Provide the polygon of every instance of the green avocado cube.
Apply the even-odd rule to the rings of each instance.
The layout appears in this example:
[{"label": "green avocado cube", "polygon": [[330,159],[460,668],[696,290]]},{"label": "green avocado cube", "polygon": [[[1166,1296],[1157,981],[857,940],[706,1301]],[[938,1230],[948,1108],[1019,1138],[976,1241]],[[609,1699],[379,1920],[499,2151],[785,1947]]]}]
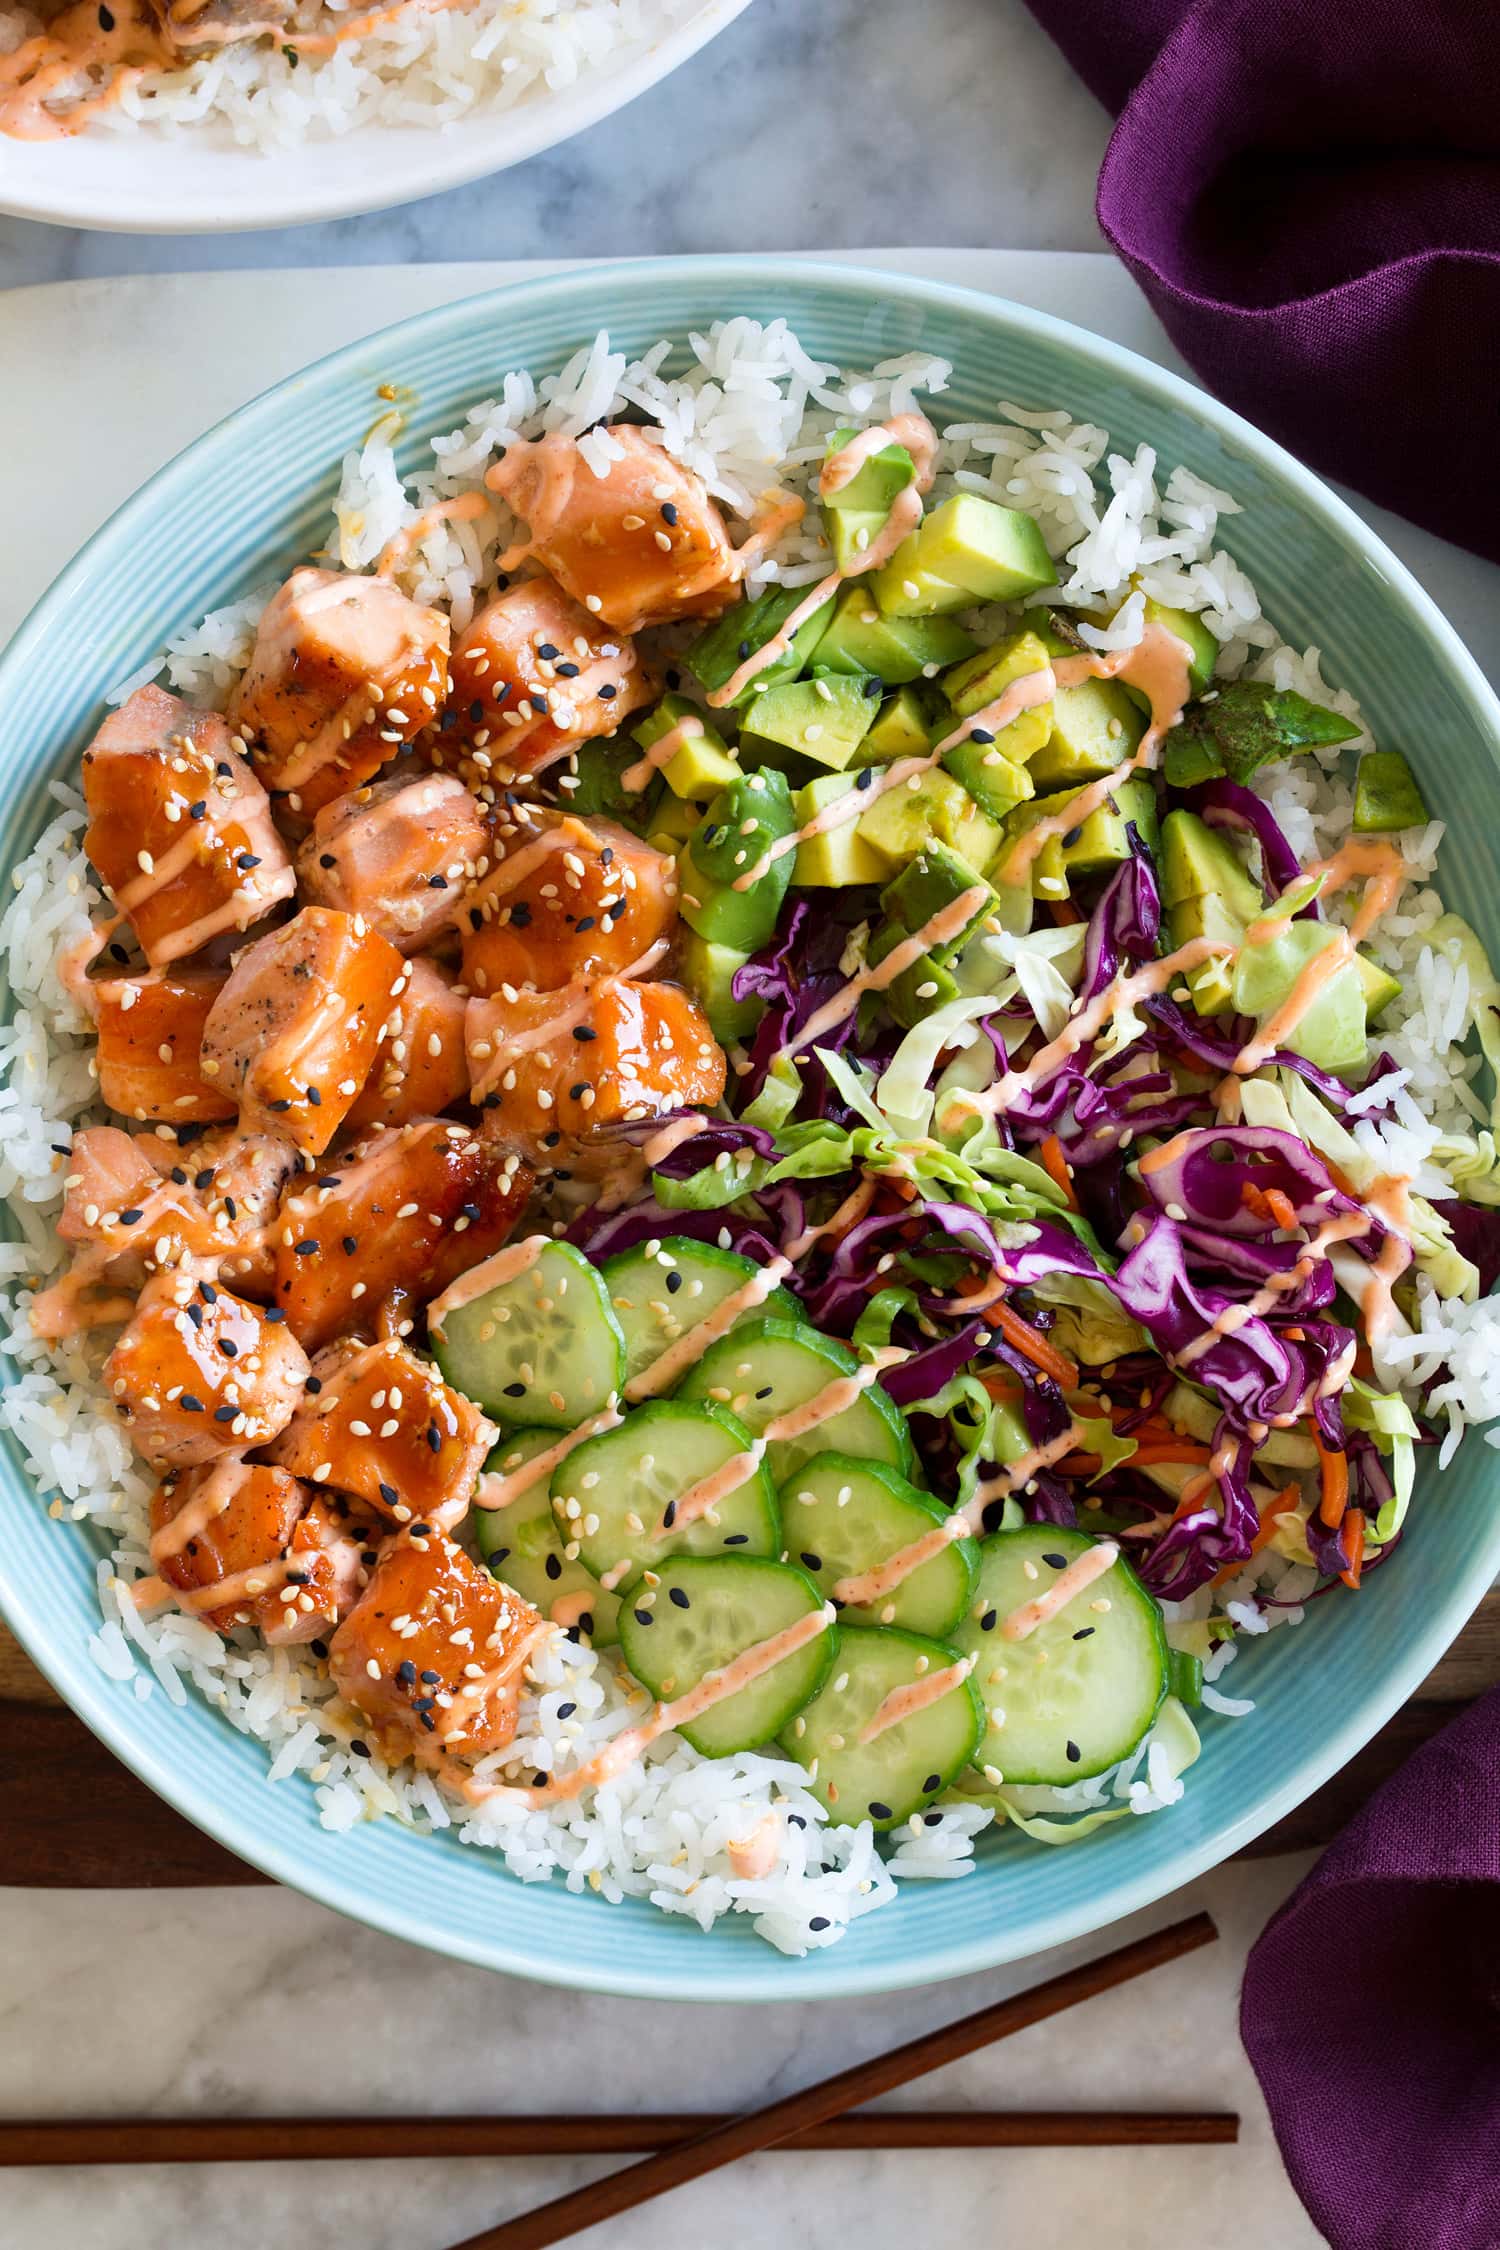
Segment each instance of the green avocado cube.
[{"label": "green avocado cube", "polygon": [[1224,945],[1229,951],[1198,964],[1184,979],[1196,1012],[1206,1016],[1225,1014],[1231,1009],[1234,955],[1243,941],[1247,924],[1221,894],[1210,892],[1188,896],[1166,907],[1168,937],[1174,950],[1202,937]]},{"label": "green avocado cube", "polygon": [[986,921],[996,904],[996,895],[972,865],[945,843],[933,839],[882,893],[881,906],[886,921],[875,933],[868,950],[871,963],[878,963],[906,939],[917,934],[936,916],[976,887],[984,895],[957,932],[933,943],[916,963],[902,972],[888,989],[888,1002],[897,1021],[911,1027],[959,990],[948,968],[977,929]]},{"label": "green avocado cube", "polygon": [[581,816],[608,816],[639,833],[648,833],[665,786],[660,775],[654,772],[642,791],[627,791],[622,784],[622,775],[640,761],[637,748],[628,740],[619,736],[582,743],[558,781],[559,796],[566,809]]},{"label": "green avocado cube", "polygon": [[1221,899],[1243,928],[1261,912],[1264,901],[1259,887],[1226,835],[1192,812],[1179,808],[1169,812],[1161,825],[1158,865],[1163,903],[1169,908],[1194,897],[1215,896]]},{"label": "green avocado cube", "polygon": [[[691,645],[684,658],[689,669],[711,695],[724,690],[743,662],[773,639],[807,597],[809,589],[776,586],[732,606]],[[798,629],[784,654],[762,667],[732,701],[731,708],[742,709],[754,693],[796,678],[810,659],[832,613],[832,595]]]},{"label": "green avocado cube", "polygon": [[815,672],[810,679],[781,683],[756,698],[741,717],[741,753],[747,763],[756,763],[768,745],[796,753],[816,764],[838,771],[848,765],[868,731],[878,709],[878,684],[861,675]]},{"label": "green avocado cube", "polygon": [[705,714],[687,699],[675,693],[667,693],[655,710],[631,729],[633,738],[643,752],[653,749],[673,730],[685,729],[680,746],[660,770],[671,791],[679,798],[705,803],[737,777],[740,769],[735,757]]},{"label": "green avocado cube", "polygon": [[[1131,855],[1127,827],[1133,823],[1146,849],[1155,851],[1158,833],[1154,794],[1149,783],[1136,776],[1121,781],[1109,800],[1086,815],[1075,827],[1050,834],[1030,862],[1031,889],[1038,898],[1055,900],[1067,895],[1070,874],[1090,875],[1121,863]],[[1014,844],[1035,825],[1062,816],[1080,792],[1075,790],[1033,799],[1006,818],[1007,846],[991,876],[998,884],[1017,878],[1006,875]]]},{"label": "green avocado cube", "polygon": [[[1148,596],[1144,605],[1144,622],[1163,625],[1184,643],[1189,653],[1189,681],[1192,694],[1202,695],[1213,679],[1220,644],[1199,615],[1166,605]],[[1149,700],[1137,691],[1129,691],[1138,696],[1143,708],[1149,708]]]},{"label": "green avocado cube", "polygon": [[[879,606],[893,616],[912,615],[964,606],[964,593],[970,602],[1012,601],[1057,582],[1056,573],[1038,525],[1032,517],[972,493],[957,493],[932,511],[875,576]],[[948,589],[961,589],[959,600],[948,599]]]},{"label": "green avocado cube", "polygon": [[998,746],[1003,736],[990,743],[973,736],[943,754],[942,765],[991,817],[1001,821],[1014,807],[1035,795],[1035,785],[1027,766],[1013,762]]},{"label": "green avocado cube", "polygon": [[[969,718],[1001,698],[1021,677],[1048,669],[1050,658],[1038,635],[1025,630],[1006,635],[1002,640],[948,668],[938,682],[953,711],[961,718]],[[1051,700],[1030,707],[995,735],[1006,755],[1023,763],[1046,740],[1052,726]]]},{"label": "green avocado cube", "polygon": [[[853,477],[836,491],[821,495],[824,519],[837,568],[848,575],[857,572],[870,546],[883,529],[897,496],[911,484],[916,474],[912,455],[905,446],[894,440],[864,458]],[[830,459],[856,437],[854,429],[835,430],[828,442],[827,455]]]},{"label": "green avocado cube", "polygon": [[886,699],[860,747],[863,758],[888,762],[910,756],[926,756],[932,745],[934,727],[941,721],[941,703],[931,692],[907,685]]},{"label": "green avocado cube", "polygon": [[1356,774],[1353,828],[1359,833],[1394,833],[1426,823],[1430,815],[1408,760],[1400,751],[1371,750],[1360,759]]},{"label": "green avocado cube", "polygon": [[[1324,952],[1340,943],[1342,934],[1329,923],[1291,920],[1278,922],[1264,934],[1243,944],[1234,963],[1231,1000],[1237,1012],[1257,1018],[1264,1027],[1288,999],[1305,969]],[[1367,1033],[1365,1001],[1360,973],[1354,962],[1345,962],[1328,975],[1281,1044],[1328,1072],[1356,1070],[1365,1061]]]},{"label": "green avocado cube", "polygon": [[1051,734],[1031,759],[1031,770],[1038,789],[1056,788],[1100,778],[1125,762],[1133,753],[1145,731],[1145,719],[1119,681],[1094,678],[1058,691],[1053,701]]},{"label": "green avocado cube", "polygon": [[1066,614],[1040,606],[1022,612],[1022,627],[1036,638],[1050,660],[1085,653],[1084,644],[1060,629]]},{"label": "green avocado cube", "polygon": [[702,1005],[715,1038],[724,1046],[750,1037],[764,1012],[765,1002],[757,998],[735,1000],[731,986],[735,974],[751,957],[751,953],[705,939],[690,927],[680,935],[677,951],[682,981]]},{"label": "green avocado cube", "polygon": [[941,615],[896,618],[883,615],[868,584],[857,582],[839,593],[830,619],[814,651],[819,669],[874,674],[890,688],[906,684],[959,661],[974,651],[973,637],[950,617]]},{"label": "green avocado cube", "polygon": [[859,832],[893,873],[934,841],[946,842],[971,866],[987,868],[1003,838],[1001,823],[988,816],[962,786],[939,767],[932,768],[910,783],[885,791],[860,819]]},{"label": "green avocado cube", "polygon": [[673,853],[692,836],[702,819],[703,808],[696,803],[678,798],[670,792],[664,791],[651,816],[646,838],[656,848]]},{"label": "green avocado cube", "polygon": [[[888,863],[860,833],[856,817],[850,817],[831,828],[806,838],[797,848],[793,881],[797,887],[840,888],[883,881],[889,872]],[[796,828],[802,832],[831,802],[861,789],[859,776],[847,773],[819,774],[795,792],[793,803]]]},{"label": "green avocado cube", "polygon": [[756,950],[770,939],[792,874],[793,855],[789,850],[768,861],[763,871],[746,881],[774,845],[795,831],[790,789],[780,772],[765,771],[740,776],[714,800],[683,850],[680,861],[680,917],[705,940],[748,953]]}]

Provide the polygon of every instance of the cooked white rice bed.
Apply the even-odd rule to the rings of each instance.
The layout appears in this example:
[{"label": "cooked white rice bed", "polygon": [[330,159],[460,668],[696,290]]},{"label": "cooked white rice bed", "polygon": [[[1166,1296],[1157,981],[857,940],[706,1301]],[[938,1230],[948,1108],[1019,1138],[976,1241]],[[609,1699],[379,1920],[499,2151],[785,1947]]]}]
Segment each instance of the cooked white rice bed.
[{"label": "cooked white rice bed", "polygon": [[[620,1778],[576,1801],[538,1810],[500,1805],[466,1815],[422,1772],[351,1754],[358,1721],[338,1703],[310,1651],[228,1643],[200,1621],[173,1613],[142,1620],[127,1589],[147,1572],[149,1480],[130,1454],[95,1376],[102,1347],[83,1343],[56,1356],[29,1334],[29,1291],[63,1262],[53,1228],[69,1136],[95,1100],[86,1030],[55,979],[56,956],[101,900],[79,845],[83,814],[75,791],[57,784],[58,815],[16,874],[0,946],[19,1003],[13,1024],[0,1027],[0,1189],[23,1240],[0,1248],[15,1376],[0,1411],[54,1517],[98,1526],[101,1621],[92,1652],[125,1693],[202,1694],[267,1747],[269,1779],[314,1787],[324,1825],[339,1830],[380,1814],[495,1850],[522,1881],[559,1876],[612,1900],[635,1895],[708,1926],[723,1913],[748,1914],[757,1933],[791,1954],[834,1942],[855,1918],[894,1897],[899,1879],[963,1876],[990,1812],[970,1804],[915,1818],[878,1849],[870,1826],[831,1829],[794,1763],[763,1754],[708,1761],[671,1735]],[[690,373],[666,378],[667,341],[631,364],[601,334],[553,378],[513,371],[456,431],[432,441],[433,467],[402,483],[385,428],[344,460],[334,544],[346,568],[368,567],[390,537],[432,501],[475,489],[506,444],[553,429],[580,434],[623,408],[650,415],[668,445],[739,516],[776,477],[809,493],[829,429],[873,422],[943,393],[950,368],[914,354],[853,375],[810,359],[785,323],[730,319],[693,338]],[[1059,594],[1100,645],[1140,634],[1135,588],[1202,615],[1221,643],[1221,671],[1271,677],[1359,717],[1351,696],[1323,681],[1318,653],[1282,646],[1217,531],[1238,505],[1180,468],[1158,483],[1153,453],[1111,454],[1107,432],[1055,412],[997,403],[995,422],[957,424],[944,432],[936,494],[967,488],[1037,513],[1059,566]],[[1451,963],[1424,941],[1442,906],[1428,883],[1442,833],[1437,823],[1402,840],[1415,878],[1378,942],[1406,989],[1379,1041],[1409,1075],[1391,1118],[1360,1121],[1359,1136],[1396,1171],[1443,1164],[1446,1132],[1471,1128],[1477,1060],[1464,1049],[1473,1013]],[[507,1766],[521,1776],[582,1761],[641,1712],[642,1696],[611,1659],[559,1640],[538,1667]],[[1444,1366],[1451,1436],[1500,1409],[1500,1324],[1493,1301],[1470,1307],[1427,1299],[1413,1375]],[[116,700],[157,673],[194,701],[221,706],[247,656],[269,588],[214,613],[116,691]],[[408,592],[449,606],[460,630],[489,585],[504,523],[482,538],[468,522],[432,529],[402,573]],[[1267,792],[1298,851],[1310,857],[1349,830],[1352,790],[1336,754],[1270,768]],[[1181,1796],[1183,1784],[1163,1743],[1149,1739],[1119,1771],[1063,1789],[1022,1792],[1025,1813],[1153,1812]],[[1222,1591],[1219,1607],[1249,1636],[1298,1619],[1316,1574],[1273,1555]],[[815,508],[758,572],[755,582],[808,583],[829,566]],[[736,1877],[729,1854],[775,1806],[782,1813],[779,1865],[762,1881]],[[1207,1590],[1167,1609],[1170,1631],[1199,1624],[1214,1604]],[[1254,1707],[1211,1686],[1207,1708],[1228,1718]],[[1225,1643],[1207,1668],[1215,1680],[1237,1652]],[[1257,1579],[1286,1607],[1256,1609]]]}]

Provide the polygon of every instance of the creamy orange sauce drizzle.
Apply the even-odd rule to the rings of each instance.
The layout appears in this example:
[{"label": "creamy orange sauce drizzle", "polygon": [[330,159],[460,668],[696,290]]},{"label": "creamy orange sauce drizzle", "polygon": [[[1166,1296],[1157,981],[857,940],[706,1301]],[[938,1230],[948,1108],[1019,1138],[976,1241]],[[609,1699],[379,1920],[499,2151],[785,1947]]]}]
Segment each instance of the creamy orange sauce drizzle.
[{"label": "creamy orange sauce drizzle", "polygon": [[1292,1267],[1271,1274],[1263,1286],[1244,1302],[1227,1304],[1202,1334],[1193,1338],[1183,1350],[1170,1356],[1179,1368],[1187,1368],[1212,1349],[1217,1340],[1232,1335],[1248,1323],[1273,1311],[1282,1295],[1303,1285],[1332,1244],[1368,1233],[1371,1221],[1359,1212],[1336,1214],[1319,1228]]},{"label": "creamy orange sauce drizzle", "polygon": [[[493,1040],[484,1071],[473,1079],[472,1061],[483,1058],[480,1047],[472,1038],[469,1043],[471,1066],[471,1098],[479,1104],[511,1066],[514,1055],[538,1049],[585,1021],[602,995],[612,990],[617,984],[646,976],[668,952],[668,940],[662,939],[621,970],[583,978],[542,997],[550,1003],[553,1011],[546,1019],[523,1030],[506,1029],[497,1052]],[[485,1010],[494,1014],[502,1005],[489,996],[474,996],[468,1003],[468,1020],[483,1023]]]},{"label": "creamy orange sauce drizzle", "polygon": [[779,1860],[784,1834],[784,1823],[780,1811],[773,1805],[746,1836],[732,1841],[725,1847],[732,1874],[738,1881],[763,1881],[775,1872]]},{"label": "creamy orange sauce drizzle", "polygon": [[[483,493],[471,492],[433,503],[424,509],[407,525],[396,532],[383,548],[374,566],[373,576],[387,579],[401,568],[411,554],[441,522],[476,521],[492,513]],[[402,9],[379,11],[381,18]]]},{"label": "creamy orange sauce drizzle", "polygon": [[[1332,941],[1304,965],[1287,997],[1235,1059],[1232,1069],[1245,1076],[1262,1067],[1279,1048],[1285,1046],[1332,977],[1354,960],[1356,949],[1395,903],[1407,877],[1400,853],[1384,839],[1353,837],[1328,860],[1316,864],[1306,873],[1325,877],[1325,887],[1332,892],[1357,879],[1363,879],[1367,889],[1350,925],[1335,927]],[[1279,917],[1263,915],[1247,931],[1245,945],[1263,942],[1284,927]]]},{"label": "creamy orange sauce drizzle", "polygon": [[44,30],[0,58],[0,132],[15,139],[36,141],[72,137],[121,98],[150,69],[166,67],[182,60],[145,8],[123,0],[111,8],[112,22],[106,30],[95,0],[78,0],[53,18]]},{"label": "creamy orange sauce drizzle", "polygon": [[669,763],[676,754],[690,742],[701,739],[706,732],[704,722],[694,714],[686,714],[671,727],[636,761],[621,773],[620,787],[628,793],[636,793],[645,787],[655,772]]},{"label": "creamy orange sauce drizzle", "polygon": [[1002,1620],[999,1629],[1002,1639],[1013,1642],[1023,1640],[1062,1610],[1115,1564],[1119,1558],[1120,1548],[1112,1541],[1104,1539],[1070,1562],[1038,1595],[1019,1605]]},{"label": "creamy orange sauce drizzle", "polygon": [[474,1503],[483,1510],[494,1511],[507,1509],[538,1484],[550,1479],[553,1470],[579,1446],[590,1438],[617,1426],[624,1418],[616,1406],[608,1405],[597,1414],[509,1473],[486,1471],[478,1479]]},{"label": "creamy orange sauce drizzle", "polygon": [[856,1739],[861,1746],[867,1746],[895,1727],[916,1716],[959,1686],[967,1679],[977,1659],[968,1656],[940,1670],[928,1673],[889,1692],[861,1728]]},{"label": "creamy orange sauce drizzle", "polygon": [[973,885],[933,915],[919,930],[899,943],[878,964],[864,968],[816,1011],[798,1035],[795,1045],[804,1055],[851,1014],[864,994],[883,992],[903,974],[922,960],[932,946],[943,944],[960,934],[984,907],[991,894],[986,883]]},{"label": "creamy orange sauce drizzle", "polygon": [[493,1289],[524,1274],[536,1265],[544,1249],[550,1247],[551,1237],[538,1234],[506,1245],[456,1280],[429,1305],[427,1313],[429,1332],[440,1338],[444,1319]]},{"label": "creamy orange sauce drizzle", "polygon": [[622,1142],[597,1197],[594,1208],[604,1214],[617,1209],[642,1186],[650,1171],[677,1148],[709,1127],[713,1121],[705,1112],[696,1111],[668,1121],[639,1146]]},{"label": "creamy orange sauce drizzle", "polygon": [[789,1259],[780,1256],[759,1269],[703,1319],[676,1339],[654,1360],[626,1383],[624,1397],[633,1404],[671,1388],[711,1344],[723,1337],[744,1314],[764,1303],[793,1270]]}]

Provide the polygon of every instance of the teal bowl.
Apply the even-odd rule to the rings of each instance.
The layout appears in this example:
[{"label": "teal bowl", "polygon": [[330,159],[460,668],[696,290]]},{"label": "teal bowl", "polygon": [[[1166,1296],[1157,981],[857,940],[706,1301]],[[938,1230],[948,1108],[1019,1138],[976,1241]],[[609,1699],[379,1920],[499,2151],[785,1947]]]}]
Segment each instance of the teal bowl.
[{"label": "teal bowl", "polygon": [[[507,366],[553,369],[602,325],[630,352],[733,311],[788,318],[816,356],[860,366],[918,347],[954,361],[945,419],[986,419],[998,398],[1059,405],[1106,426],[1126,451],[1143,440],[1247,504],[1226,534],[1286,639],[1321,646],[1328,678],[1356,689],[1380,736],[1419,751],[1424,790],[1450,826],[1444,889],[1500,958],[1500,710],[1473,661],[1413,578],[1350,510],[1286,453],[1190,385],[1081,329],[982,295],[869,271],[721,257],[604,267],[525,284],[422,315],[334,355],[235,414],[170,464],[107,524],[43,599],[0,662],[0,734],[8,775],[3,846],[6,872],[40,832],[49,777],[72,772],[108,689],[201,615],[319,544],[343,453],[365,434],[383,382],[413,401],[402,465],[414,465],[427,435],[455,426]],[[1244,1651],[1232,1683],[1259,1706],[1249,1720],[1205,1719],[1203,1755],[1181,1804],[1057,1852],[1008,1835],[981,1837],[976,1871],[961,1882],[914,1883],[829,1950],[791,1961],[728,1920],[709,1933],[634,1901],[619,1905],[509,1878],[494,1856],[376,1822],[347,1835],[324,1832],[305,1783],[264,1784],[266,1754],[197,1701],[138,1700],[90,1660],[97,1540],[85,1527],[51,1522],[14,1449],[0,1460],[0,1606],[23,1644],[78,1714],[144,1781],[225,1845],[272,1876],[368,1924],[475,1964],[602,1992],[726,2002],[854,1995],[964,1975],[1083,1936],[1163,1896],[1244,1846],[1328,1779],[1410,1695],[1456,1635],[1500,1567],[1495,1456],[1475,1438],[1444,1476],[1422,1476],[1403,1552],[1357,1597],[1319,1601],[1304,1625]]]}]

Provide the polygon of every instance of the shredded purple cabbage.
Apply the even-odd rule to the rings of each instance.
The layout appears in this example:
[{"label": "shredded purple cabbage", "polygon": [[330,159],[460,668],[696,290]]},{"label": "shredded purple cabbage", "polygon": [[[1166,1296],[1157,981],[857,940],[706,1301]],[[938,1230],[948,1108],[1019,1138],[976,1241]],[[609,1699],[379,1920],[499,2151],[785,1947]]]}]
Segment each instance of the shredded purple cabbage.
[{"label": "shredded purple cabbage", "polygon": [[1111,983],[1126,960],[1144,961],[1156,954],[1161,918],[1160,898],[1153,866],[1134,823],[1126,823],[1131,855],[1109,880],[1094,909],[1087,929],[1080,994],[1082,1001],[1092,1000]]},{"label": "shredded purple cabbage", "polygon": [[[1268,806],[1249,788],[1226,778],[1203,783],[1184,795],[1184,803],[1213,826],[1228,825],[1252,830],[1260,845],[1266,885],[1273,894],[1281,894],[1304,873],[1298,858]],[[1319,919],[1317,901],[1312,901],[1297,918]]]}]

